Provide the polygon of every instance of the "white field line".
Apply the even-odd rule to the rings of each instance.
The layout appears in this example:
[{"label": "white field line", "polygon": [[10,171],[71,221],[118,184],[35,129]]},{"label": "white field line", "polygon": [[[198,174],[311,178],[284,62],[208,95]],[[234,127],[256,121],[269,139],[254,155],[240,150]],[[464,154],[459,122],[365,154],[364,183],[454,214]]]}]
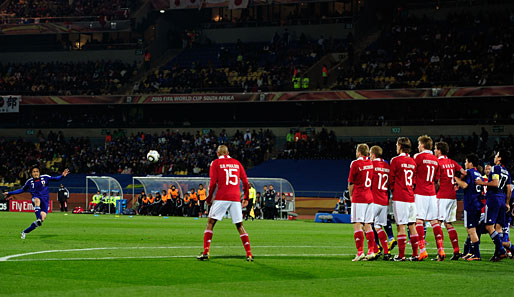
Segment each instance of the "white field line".
[{"label": "white field line", "polygon": [[[38,251],[5,256],[0,258],[0,262],[13,261],[36,261],[79,260],[99,260],[122,259],[142,259],[165,258],[182,258],[195,257],[193,256],[161,256],[115,257],[76,258],[58,258],[36,259],[20,259],[12,260],[10,259],[39,254],[74,252],[106,250],[128,250],[151,249],[197,249],[202,250],[201,246],[164,246],[159,247],[107,247],[91,248],[73,249],[51,250]],[[302,248],[325,249],[355,249],[355,247],[343,246],[253,246],[253,248]],[[284,257],[293,256],[301,256],[305,257],[310,256],[348,256],[354,254],[324,254],[318,253],[316,254],[271,254],[257,255],[260,257],[264,256],[265,257],[280,256]],[[223,248],[241,248],[241,246],[214,246],[214,249]],[[426,250],[436,250],[436,247],[427,247]],[[495,249],[481,249],[481,251],[492,251]],[[406,251],[408,251],[409,247],[406,247]]]}]

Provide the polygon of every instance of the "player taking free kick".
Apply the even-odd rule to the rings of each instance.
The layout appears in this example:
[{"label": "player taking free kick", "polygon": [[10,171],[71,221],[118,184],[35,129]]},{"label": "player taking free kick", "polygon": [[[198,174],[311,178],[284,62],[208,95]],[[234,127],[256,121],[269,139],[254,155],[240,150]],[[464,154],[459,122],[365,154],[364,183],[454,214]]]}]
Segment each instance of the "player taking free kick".
[{"label": "player taking free kick", "polygon": [[[229,211],[233,222],[240,234],[241,239],[247,255],[247,261],[253,261],[253,257],[251,251],[249,237],[244,228],[242,223],[243,219],[242,208],[248,206],[249,196],[249,185],[246,173],[240,162],[230,157],[227,146],[221,144],[217,150],[218,159],[214,160],[210,167],[210,180],[209,193],[206,199],[207,204],[210,206],[207,225],[204,235],[204,250],[201,255],[196,258],[199,260],[208,260],[210,246],[213,234],[213,229],[217,221],[221,221],[226,212]],[[244,197],[243,202],[241,205],[240,184],[240,179],[243,185]],[[218,190],[213,202],[213,196],[217,186]]]},{"label": "player taking free kick", "polygon": [[27,228],[21,232],[21,239],[25,239],[26,235],[38,227],[41,226],[47,215],[49,207],[49,194],[48,185],[50,181],[58,181],[69,174],[69,170],[65,169],[61,175],[56,177],[52,177],[48,175],[40,175],[40,170],[38,166],[34,166],[31,170],[32,178],[28,179],[22,188],[9,192],[4,192],[5,196],[15,195],[27,191],[31,192],[32,198],[32,203],[34,207],[34,211],[37,219]]}]

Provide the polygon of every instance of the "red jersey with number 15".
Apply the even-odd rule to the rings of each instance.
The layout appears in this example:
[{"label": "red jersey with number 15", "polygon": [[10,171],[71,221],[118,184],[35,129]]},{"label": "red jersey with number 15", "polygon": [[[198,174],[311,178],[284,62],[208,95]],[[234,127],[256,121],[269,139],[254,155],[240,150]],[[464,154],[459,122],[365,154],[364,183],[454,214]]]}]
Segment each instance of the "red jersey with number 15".
[{"label": "red jersey with number 15", "polygon": [[244,197],[245,201],[249,198],[249,186],[246,173],[240,162],[228,156],[221,156],[217,159],[213,161],[210,167],[210,178],[209,195],[206,201],[211,202],[216,186],[218,187],[216,194],[215,200],[232,201],[241,202],[240,183],[240,179],[243,185]]},{"label": "red jersey with number 15", "polygon": [[388,196],[389,179],[390,167],[387,162],[380,158],[377,158],[372,161],[373,167],[373,178],[372,185],[373,203],[384,206],[387,206],[389,201]]},{"label": "red jersey with number 15", "polygon": [[416,173],[415,188],[414,193],[418,195],[429,196],[436,196],[435,185],[435,180],[439,174],[439,165],[437,157],[431,152],[433,151],[425,150],[421,152],[414,155],[414,160],[416,164]]},{"label": "red jersey with number 15", "polygon": [[439,182],[439,189],[437,193],[437,198],[442,199],[456,199],[456,193],[454,176],[456,171],[460,171],[462,168],[458,163],[451,159],[447,158],[447,156],[438,156],[439,168],[439,174],[438,178]]},{"label": "red jersey with number 15", "polygon": [[416,169],[416,163],[407,153],[402,153],[391,160],[390,169],[390,177],[389,186],[393,194],[393,201],[407,202],[411,203],[415,202],[414,195],[413,186],[415,177]]},{"label": "red jersey with number 15", "polygon": [[371,160],[367,157],[360,157],[356,160],[352,161],[350,168],[350,172],[348,182],[354,185],[353,190],[351,202],[354,203],[366,203],[368,204],[373,202],[373,196],[371,191],[373,172],[373,165]]}]

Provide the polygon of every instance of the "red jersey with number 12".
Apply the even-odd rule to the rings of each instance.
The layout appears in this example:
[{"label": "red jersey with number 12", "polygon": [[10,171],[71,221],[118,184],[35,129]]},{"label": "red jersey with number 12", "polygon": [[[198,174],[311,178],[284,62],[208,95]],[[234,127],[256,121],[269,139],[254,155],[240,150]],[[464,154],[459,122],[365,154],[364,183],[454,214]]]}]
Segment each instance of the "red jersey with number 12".
[{"label": "red jersey with number 12", "polygon": [[360,157],[356,160],[352,161],[350,168],[350,173],[349,177],[348,182],[354,185],[351,202],[354,203],[366,203],[368,204],[373,202],[373,196],[371,191],[373,172],[373,165],[371,161],[368,157]]},{"label": "red jersey with number 12", "polygon": [[416,185],[414,193],[418,195],[429,196],[436,196],[435,187],[435,180],[439,174],[439,165],[437,157],[433,155],[432,151],[426,150],[421,152],[414,155],[414,160],[417,166],[415,183]]},{"label": "red jersey with number 12", "polygon": [[414,195],[413,186],[413,182],[415,178],[416,164],[412,158],[408,154],[402,153],[391,160],[390,169],[390,179],[389,186],[392,191],[393,195],[393,201],[407,202],[411,203],[415,202]]},{"label": "red jersey with number 12", "polygon": [[439,182],[439,189],[437,193],[437,198],[444,199],[456,199],[456,193],[454,176],[456,171],[460,171],[462,168],[458,163],[453,160],[448,158],[445,156],[441,156],[438,158],[439,166],[439,174],[438,178]]},{"label": "red jersey with number 12", "polygon": [[373,167],[373,180],[372,185],[373,203],[384,206],[388,206],[388,196],[389,178],[390,168],[389,164],[382,159],[378,158],[372,161]]},{"label": "red jersey with number 12", "polygon": [[[216,195],[215,200],[232,201],[241,202],[240,181],[242,182],[245,200],[249,199],[249,186],[246,173],[240,162],[228,156],[221,156],[217,159],[213,161],[210,167],[210,176],[209,197],[213,197],[214,192],[216,189],[216,185],[218,188]],[[209,198],[207,202],[210,202]]]}]

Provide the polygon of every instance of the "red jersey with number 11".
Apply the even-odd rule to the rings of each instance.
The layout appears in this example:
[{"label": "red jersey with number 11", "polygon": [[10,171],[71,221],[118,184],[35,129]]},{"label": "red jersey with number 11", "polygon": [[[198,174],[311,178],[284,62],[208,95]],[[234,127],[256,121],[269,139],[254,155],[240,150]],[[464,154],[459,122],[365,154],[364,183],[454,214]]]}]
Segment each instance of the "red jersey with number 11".
[{"label": "red jersey with number 11", "polygon": [[407,202],[411,203],[415,202],[414,195],[413,186],[415,178],[416,164],[412,158],[408,154],[402,153],[391,160],[390,169],[390,180],[389,184],[393,194],[393,201]]},{"label": "red jersey with number 11", "polygon": [[351,202],[354,203],[366,203],[368,204],[373,202],[373,196],[371,191],[373,172],[373,165],[370,159],[366,157],[360,157],[356,160],[352,161],[350,168],[350,172],[348,182],[354,185],[353,190]]},{"label": "red jersey with number 11", "polygon": [[211,202],[216,186],[218,187],[216,194],[215,200],[232,201],[241,202],[240,183],[240,178],[243,185],[244,197],[246,201],[249,197],[249,186],[246,173],[240,162],[228,156],[221,156],[217,159],[213,161],[210,167],[210,178],[209,195],[206,201]]},{"label": "red jersey with number 11", "polygon": [[416,185],[414,193],[418,195],[429,196],[436,196],[435,185],[435,180],[439,174],[439,165],[437,157],[431,152],[433,151],[425,150],[421,152],[414,155],[414,160],[417,166],[415,183]]}]

